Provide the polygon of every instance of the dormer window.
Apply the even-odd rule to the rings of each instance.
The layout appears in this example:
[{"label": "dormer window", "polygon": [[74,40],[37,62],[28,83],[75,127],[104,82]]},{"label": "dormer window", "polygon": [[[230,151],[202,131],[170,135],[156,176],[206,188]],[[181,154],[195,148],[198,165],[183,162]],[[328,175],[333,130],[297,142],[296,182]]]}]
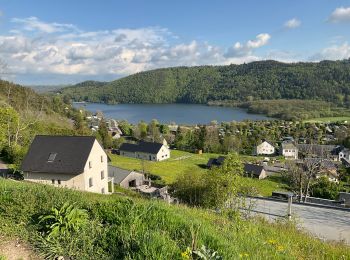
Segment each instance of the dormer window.
[{"label": "dormer window", "polygon": [[48,162],[54,162],[55,158],[57,154],[58,153],[50,153],[48,158]]}]

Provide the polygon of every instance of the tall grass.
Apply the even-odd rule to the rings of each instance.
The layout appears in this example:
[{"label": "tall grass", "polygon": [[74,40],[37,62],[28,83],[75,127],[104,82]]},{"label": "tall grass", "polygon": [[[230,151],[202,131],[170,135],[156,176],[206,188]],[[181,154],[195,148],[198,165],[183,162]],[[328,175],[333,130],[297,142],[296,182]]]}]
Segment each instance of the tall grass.
[{"label": "tall grass", "polygon": [[[160,201],[135,198],[122,197],[115,195],[108,196],[74,191],[35,184],[0,179],[0,231],[2,235],[19,237],[28,241],[42,254],[48,258],[60,256],[68,256],[74,259],[182,259],[181,253],[185,251],[195,243],[199,249],[203,244],[207,248],[216,251],[225,259],[350,259],[350,248],[341,244],[331,244],[322,242],[298,231],[293,224],[278,222],[271,224],[259,218],[244,219],[236,215],[217,214],[209,211],[197,208],[191,208],[181,205],[169,205]],[[88,211],[89,223],[78,232],[73,232],[55,239],[47,239],[44,233],[39,232],[38,218],[42,215],[49,214],[52,208],[58,208],[67,203],[74,203],[79,208]],[[193,235],[193,230],[197,230],[197,236]]]}]

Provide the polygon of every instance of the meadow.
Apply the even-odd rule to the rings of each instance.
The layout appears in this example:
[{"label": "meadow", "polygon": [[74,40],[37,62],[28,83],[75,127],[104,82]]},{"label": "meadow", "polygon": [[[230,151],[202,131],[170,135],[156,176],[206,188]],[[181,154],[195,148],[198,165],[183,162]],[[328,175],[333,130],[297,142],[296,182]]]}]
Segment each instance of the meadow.
[{"label": "meadow", "polygon": [[[125,195],[102,195],[76,191],[37,184],[0,179],[0,233],[2,238],[16,240],[25,241],[31,245],[38,254],[48,259],[53,259],[62,256],[72,259],[191,259],[186,252],[188,248],[198,249],[204,245],[208,251],[215,252],[224,259],[350,259],[350,248],[340,243],[327,243],[312,237],[297,229],[294,223],[282,219],[276,222],[270,223],[260,218],[240,216],[237,212],[226,212],[216,213],[212,211],[198,208],[192,208],[182,205],[169,205],[161,201],[144,199]],[[64,203],[68,203],[87,213],[87,221],[76,232],[67,230],[61,236],[54,238],[48,238],[41,230],[38,221],[42,215],[47,216],[54,208],[59,209]]]},{"label": "meadow", "polygon": [[[197,154],[176,150],[171,150],[171,157],[167,160],[159,162],[144,161],[134,158],[130,158],[113,154],[109,154],[112,165],[117,166],[124,169],[140,171],[145,171],[145,172],[160,176],[166,184],[170,184],[174,182],[179,174],[197,171],[204,173],[206,170],[207,172],[206,165],[210,157],[211,158],[216,158],[221,155],[210,153]],[[277,190],[285,190],[289,187],[285,184],[284,184],[281,177],[274,176],[263,180],[242,177],[241,180],[245,182],[246,186],[250,186],[255,187],[260,195],[267,196],[271,196],[272,191]],[[245,156],[241,154],[241,161],[248,161],[252,162],[261,159],[261,157]]]}]

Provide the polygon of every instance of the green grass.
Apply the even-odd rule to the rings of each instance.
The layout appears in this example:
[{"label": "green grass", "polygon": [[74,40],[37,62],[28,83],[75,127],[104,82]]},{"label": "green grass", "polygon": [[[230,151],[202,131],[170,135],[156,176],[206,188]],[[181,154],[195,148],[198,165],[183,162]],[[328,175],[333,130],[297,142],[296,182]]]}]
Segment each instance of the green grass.
[{"label": "green grass", "polygon": [[306,123],[325,123],[338,122],[342,122],[346,121],[350,122],[350,117],[323,117],[321,118],[314,118],[306,120],[303,121]]},{"label": "green grass", "polygon": [[[142,163],[146,172],[148,172],[159,176],[168,184],[173,183],[178,175],[186,172],[197,171],[204,172],[208,170],[205,167],[210,157],[218,157],[220,154],[211,154],[209,153],[197,154],[176,150],[171,150],[171,158],[160,162],[142,161],[138,159],[111,154],[110,155],[112,165],[117,166],[124,169],[142,171]],[[281,178],[275,177],[269,177],[269,178],[262,180],[247,178],[242,179],[247,185],[256,187],[258,193],[264,196],[271,196],[273,190],[283,190],[287,189],[287,185],[283,184]],[[261,159],[261,157],[245,156],[241,156],[242,161],[255,161]]]},{"label": "green grass", "polygon": [[[11,238],[19,238],[28,242],[41,253],[47,255],[51,254],[68,256],[74,259],[181,259],[181,254],[192,244],[193,236],[191,230],[198,230],[198,236],[194,237],[198,247],[202,245],[216,251],[225,259],[239,259],[240,255],[246,259],[350,259],[350,248],[342,244],[326,243],[301,232],[297,230],[293,224],[281,221],[274,223],[269,223],[259,218],[250,218],[246,220],[235,215],[233,218],[223,214],[217,214],[211,211],[197,208],[191,208],[181,205],[169,205],[160,201],[114,195],[103,195],[81,192],[37,184],[0,179],[0,235]],[[49,212],[52,207],[60,207],[64,202],[75,203],[79,208],[87,210],[89,217],[89,224],[77,233],[71,233],[51,241],[46,241],[39,232],[38,225],[38,216]]]}]

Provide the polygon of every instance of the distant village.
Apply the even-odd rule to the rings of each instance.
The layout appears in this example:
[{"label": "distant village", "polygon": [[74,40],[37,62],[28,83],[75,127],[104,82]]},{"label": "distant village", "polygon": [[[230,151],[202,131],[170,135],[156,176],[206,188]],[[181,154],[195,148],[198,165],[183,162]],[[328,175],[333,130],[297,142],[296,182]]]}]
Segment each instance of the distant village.
[{"label": "distant village", "polygon": [[[306,169],[312,165],[314,178],[326,177],[330,182],[339,183],[340,179],[340,169],[350,169],[350,150],[337,141],[349,131],[347,122],[336,124],[311,124],[307,127],[302,128],[294,123],[281,121],[265,122],[224,123],[219,125],[215,122],[205,126],[181,126],[174,124],[166,125],[166,133],[157,132],[157,140],[148,135],[142,139],[131,136],[126,136],[119,122],[113,119],[107,119],[106,123],[109,134],[113,140],[124,140],[116,147],[112,147],[106,151],[94,137],[83,137],[37,136],[34,140],[22,165],[25,180],[105,194],[114,193],[114,185],[134,190],[147,196],[159,198],[172,202],[177,201],[169,195],[167,187],[154,186],[147,172],[132,171],[113,166],[109,162],[109,153],[141,160],[158,162],[171,158],[170,148],[177,149],[176,143],[179,135],[185,135],[189,133],[203,133],[210,136],[209,144],[203,136],[202,143],[202,149],[190,147],[190,151],[195,153],[212,152],[211,147],[215,147],[212,141],[217,139],[223,147],[226,139],[239,136],[239,142],[235,139],[229,139],[229,145],[238,147],[242,150],[233,149],[225,152],[250,153],[254,160],[244,162],[244,172],[247,177],[262,179],[275,175],[279,175],[289,171],[292,164]],[[101,120],[104,120],[101,112],[93,115],[86,116],[88,127],[93,131],[98,131]],[[274,131],[281,136],[278,141],[272,141],[266,138],[261,138],[264,132],[269,132],[273,125],[280,132]],[[216,158],[210,158],[206,165],[208,169],[223,165],[226,156],[220,156]],[[244,147],[244,137],[248,140],[255,140],[251,148]],[[295,132],[294,128],[299,128],[300,132]],[[101,173],[96,176],[96,172]],[[214,132],[217,136],[213,137]],[[344,192],[345,196],[349,196]]]}]

